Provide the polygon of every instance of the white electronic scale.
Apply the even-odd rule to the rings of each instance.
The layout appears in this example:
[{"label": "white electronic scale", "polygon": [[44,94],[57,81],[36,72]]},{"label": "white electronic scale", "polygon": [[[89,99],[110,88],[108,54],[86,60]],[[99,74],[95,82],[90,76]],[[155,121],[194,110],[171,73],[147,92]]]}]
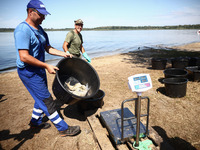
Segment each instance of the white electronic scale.
[{"label": "white electronic scale", "polygon": [[[130,99],[122,101],[121,108],[119,109],[112,110],[101,112],[100,115],[100,119],[107,129],[112,140],[116,145],[121,144],[127,141],[132,138],[135,138],[135,147],[139,146],[139,139],[140,137],[144,137],[148,135],[149,114],[149,110],[150,100],[148,97],[141,97],[142,93],[152,88],[152,82],[149,74],[137,74],[132,76],[128,77],[128,85],[132,92],[136,92],[138,96],[137,98]],[[124,103],[129,102],[134,100],[135,104],[135,116],[128,108],[124,107]],[[141,115],[141,99],[146,99],[147,101],[147,113]],[[146,117],[146,125],[143,125],[140,121],[140,117]]]}]

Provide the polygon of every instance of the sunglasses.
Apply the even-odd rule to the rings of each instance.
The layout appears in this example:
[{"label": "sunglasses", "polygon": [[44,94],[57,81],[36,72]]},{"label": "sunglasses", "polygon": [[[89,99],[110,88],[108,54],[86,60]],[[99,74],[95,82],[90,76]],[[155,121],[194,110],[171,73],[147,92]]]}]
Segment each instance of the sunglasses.
[{"label": "sunglasses", "polygon": [[83,24],[75,24],[75,25],[83,27]]},{"label": "sunglasses", "polygon": [[32,11],[36,12],[40,17],[44,17],[46,16],[40,13],[40,12],[35,9],[32,9]]}]

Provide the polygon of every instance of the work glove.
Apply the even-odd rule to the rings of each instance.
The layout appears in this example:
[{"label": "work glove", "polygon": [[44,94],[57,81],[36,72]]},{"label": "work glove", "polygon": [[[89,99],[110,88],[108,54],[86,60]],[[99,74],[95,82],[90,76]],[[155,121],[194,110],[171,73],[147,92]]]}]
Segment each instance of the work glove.
[{"label": "work glove", "polygon": [[83,54],[83,56],[88,62],[89,64],[91,61],[91,60],[85,51]]}]

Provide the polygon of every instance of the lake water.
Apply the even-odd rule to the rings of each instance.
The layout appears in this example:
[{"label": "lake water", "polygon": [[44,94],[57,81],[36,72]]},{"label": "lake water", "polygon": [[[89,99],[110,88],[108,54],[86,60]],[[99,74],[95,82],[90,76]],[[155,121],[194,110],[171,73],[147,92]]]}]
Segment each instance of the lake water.
[{"label": "lake water", "polygon": [[[128,30],[126,31],[83,31],[81,32],[83,36],[84,43],[83,45],[88,54],[91,58],[121,53],[125,53],[131,51],[138,50],[138,48],[149,47],[154,47],[152,48],[161,47],[167,47],[180,45],[187,44],[195,42],[200,42],[200,38],[197,34],[197,30]],[[13,70],[14,67],[15,69],[16,53],[14,40],[14,36],[12,32],[0,32],[0,71],[7,69],[9,69],[5,71]],[[62,51],[62,46],[66,35],[69,31],[48,31],[47,33],[49,37],[50,42],[52,46]],[[46,53],[46,59],[50,64],[50,62],[56,64],[61,57],[55,56],[50,55]],[[55,61],[49,61],[51,60],[57,60]]]}]

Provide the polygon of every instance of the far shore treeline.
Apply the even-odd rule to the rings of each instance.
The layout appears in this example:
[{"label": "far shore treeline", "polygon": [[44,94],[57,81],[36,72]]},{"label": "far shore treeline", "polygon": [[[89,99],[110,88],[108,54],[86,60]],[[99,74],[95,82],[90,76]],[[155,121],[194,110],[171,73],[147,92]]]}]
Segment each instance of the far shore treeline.
[{"label": "far shore treeline", "polygon": [[[192,29],[196,29],[200,30],[200,24],[196,24],[194,25],[183,25],[167,26],[106,26],[102,27],[88,28],[83,28],[83,30],[168,30],[173,29],[177,30]],[[48,28],[44,28],[45,31],[66,31],[74,29],[72,28],[64,28],[60,29]],[[14,30],[14,28],[0,28],[0,32],[13,32]]]}]

